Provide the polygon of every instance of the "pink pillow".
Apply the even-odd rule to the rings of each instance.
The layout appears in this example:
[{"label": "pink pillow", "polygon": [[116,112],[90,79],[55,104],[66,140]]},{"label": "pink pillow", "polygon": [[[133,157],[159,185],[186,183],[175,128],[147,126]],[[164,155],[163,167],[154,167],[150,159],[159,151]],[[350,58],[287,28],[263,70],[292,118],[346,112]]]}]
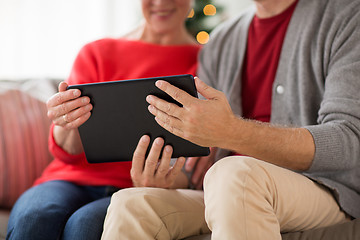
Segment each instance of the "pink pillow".
[{"label": "pink pillow", "polygon": [[52,158],[48,150],[48,145],[47,141],[48,137],[50,122],[46,114],[46,107],[45,103],[38,100],[23,92],[16,90],[8,90],[0,95],[0,207],[9,208],[13,205],[18,197],[27,189],[32,186],[33,182],[42,172],[44,168],[48,165]]}]

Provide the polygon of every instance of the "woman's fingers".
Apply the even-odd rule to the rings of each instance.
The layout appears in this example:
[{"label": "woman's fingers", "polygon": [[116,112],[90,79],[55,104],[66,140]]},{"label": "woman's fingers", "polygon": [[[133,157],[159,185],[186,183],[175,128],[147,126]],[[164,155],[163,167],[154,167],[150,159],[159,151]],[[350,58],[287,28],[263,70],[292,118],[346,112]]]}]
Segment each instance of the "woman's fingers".
[{"label": "woman's fingers", "polygon": [[[81,96],[81,93],[79,89],[70,89],[72,90],[67,90],[59,92],[53,95],[47,102],[48,109],[49,108],[54,107],[62,104],[65,102],[78,98]],[[60,90],[60,85],[59,88]]]},{"label": "woman's fingers", "polygon": [[131,176],[135,187],[155,187],[170,188],[174,183],[177,176],[181,170],[185,162],[185,158],[179,158],[173,166],[171,166],[171,157],[173,152],[173,148],[169,145],[164,146],[164,140],[159,137],[155,139],[152,145],[148,155],[146,157],[147,150],[150,143],[150,136],[143,136],[139,142],[134,152],[132,163]]},{"label": "woman's fingers", "polygon": [[170,170],[167,176],[167,181],[170,185],[171,186],[175,181],[178,175],[181,171],[185,162],[185,158],[183,157],[181,157],[177,159],[174,165]]},{"label": "woman's fingers", "polygon": [[173,149],[170,145],[166,145],[163,150],[161,159],[155,174],[158,179],[165,178],[169,171],[169,170]]},{"label": "woman's fingers", "polygon": [[47,115],[52,120],[55,125],[61,126],[69,129],[73,128],[77,128],[90,118],[91,114],[91,111],[93,107],[90,103],[90,98],[85,96],[81,97],[81,93],[79,89],[75,89],[67,90],[68,86],[66,82],[61,82],[58,87],[59,92],[52,96],[47,102],[47,106],[48,110]]},{"label": "woman's fingers", "polygon": [[63,81],[59,83],[58,87],[58,91],[61,92],[66,91],[66,90],[68,86],[69,85],[65,82]]},{"label": "woman's fingers", "polygon": [[[72,99],[61,103],[61,104],[53,106],[54,107],[48,107],[48,115],[50,119],[54,119],[62,116],[63,115],[68,114],[73,111],[79,108],[84,107],[86,108],[82,109],[86,111],[86,112],[90,112],[92,108],[89,97],[82,97],[80,98]],[[79,115],[83,115],[84,113],[77,111],[72,113],[72,119],[75,119],[80,116],[75,114],[80,113],[82,113]]]}]

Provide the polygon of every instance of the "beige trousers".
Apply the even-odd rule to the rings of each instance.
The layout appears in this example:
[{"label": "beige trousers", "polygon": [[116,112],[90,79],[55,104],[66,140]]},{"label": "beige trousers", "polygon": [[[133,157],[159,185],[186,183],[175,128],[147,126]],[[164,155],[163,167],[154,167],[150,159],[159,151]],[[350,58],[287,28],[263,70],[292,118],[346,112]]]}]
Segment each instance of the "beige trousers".
[{"label": "beige trousers", "polygon": [[122,190],[113,195],[105,221],[102,239],[110,240],[121,239],[162,239],[179,239],[212,231],[212,240],[230,240],[234,239],[261,240],[265,239],[270,240],[281,239],[280,232],[287,232],[304,230],[328,226],[350,220],[340,209],[332,194],[325,188],[315,183],[304,176],[262,161],[247,157],[234,156],[225,158],[216,163],[207,173],[204,182],[205,197],[201,191],[187,190],[170,190],[151,188],[133,188]]},{"label": "beige trousers", "polygon": [[105,218],[102,240],[143,240],[158,239],[163,240],[178,239],[182,239],[188,236],[197,235],[210,232],[204,218],[204,211],[203,192],[199,191],[182,189],[183,190],[169,190],[157,188],[131,188],[117,191],[113,196]]}]

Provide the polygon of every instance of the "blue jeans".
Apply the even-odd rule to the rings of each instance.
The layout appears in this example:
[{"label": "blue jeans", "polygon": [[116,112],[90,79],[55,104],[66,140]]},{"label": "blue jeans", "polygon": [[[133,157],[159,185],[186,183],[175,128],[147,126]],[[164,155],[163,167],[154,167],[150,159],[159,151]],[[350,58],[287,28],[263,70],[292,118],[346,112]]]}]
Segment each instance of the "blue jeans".
[{"label": "blue jeans", "polygon": [[110,202],[110,196],[119,189],[112,187],[102,187],[80,186],[64,181],[50,181],[31,188],[24,193],[16,202],[11,212],[8,227],[6,239],[21,240],[27,239],[28,240],[53,240],[66,239],[77,240],[97,240],[101,238],[103,228],[103,224],[108,206]]}]

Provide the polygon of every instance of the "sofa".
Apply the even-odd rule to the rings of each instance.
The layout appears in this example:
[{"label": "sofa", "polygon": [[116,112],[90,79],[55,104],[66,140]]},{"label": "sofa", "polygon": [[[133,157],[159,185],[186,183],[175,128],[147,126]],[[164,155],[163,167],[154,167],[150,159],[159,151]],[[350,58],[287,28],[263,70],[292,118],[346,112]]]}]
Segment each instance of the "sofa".
[{"label": "sofa", "polygon": [[[47,147],[47,141],[50,122],[46,115],[46,107],[45,103],[48,98],[56,92],[57,86],[60,81],[59,79],[27,79],[23,80],[0,80],[0,240],[5,240],[7,223],[10,211],[12,206],[21,193],[31,186],[33,182],[52,159]],[[322,240],[351,240],[360,239],[360,219],[356,219],[350,222],[321,229],[299,232],[283,234],[283,239],[288,240],[303,240],[307,239]],[[211,240],[211,234],[207,234],[188,238],[186,240]]]}]

